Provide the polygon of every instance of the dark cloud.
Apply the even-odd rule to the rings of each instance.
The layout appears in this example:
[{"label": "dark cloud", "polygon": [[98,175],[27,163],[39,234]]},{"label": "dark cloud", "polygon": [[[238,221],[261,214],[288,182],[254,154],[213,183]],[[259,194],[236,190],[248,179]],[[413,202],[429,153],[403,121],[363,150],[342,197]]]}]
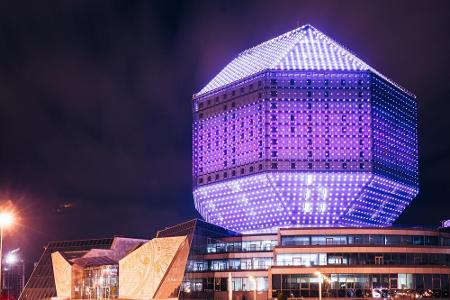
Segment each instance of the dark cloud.
[{"label": "dark cloud", "polygon": [[7,247],[21,246],[31,261],[39,254],[39,249],[47,240],[107,236],[118,234],[151,238],[156,229],[197,216],[191,194],[191,95],[197,91],[240,51],[305,23],[310,23],[352,50],[374,67],[415,93],[418,98],[419,114],[421,194],[400,218],[401,223],[437,224],[442,219],[450,216],[447,196],[450,192],[450,140],[445,136],[450,127],[449,109],[450,45],[448,35],[450,21],[447,1],[222,1],[159,1],[56,1],[23,3],[10,1],[0,3],[0,191],[2,201],[11,199],[20,211],[22,226],[7,238]]}]

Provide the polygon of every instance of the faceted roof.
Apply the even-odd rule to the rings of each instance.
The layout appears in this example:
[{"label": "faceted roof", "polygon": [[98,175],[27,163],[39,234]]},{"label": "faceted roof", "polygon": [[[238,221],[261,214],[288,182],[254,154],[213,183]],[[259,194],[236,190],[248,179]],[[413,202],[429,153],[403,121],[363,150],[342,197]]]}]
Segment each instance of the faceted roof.
[{"label": "faceted roof", "polygon": [[312,26],[308,24],[281,35],[242,52],[233,60],[202,89],[194,96],[200,96],[211,91],[262,71],[267,70],[333,70],[356,71],[370,71],[376,74],[411,95],[410,93],[387,78],[361,60],[347,49]]}]

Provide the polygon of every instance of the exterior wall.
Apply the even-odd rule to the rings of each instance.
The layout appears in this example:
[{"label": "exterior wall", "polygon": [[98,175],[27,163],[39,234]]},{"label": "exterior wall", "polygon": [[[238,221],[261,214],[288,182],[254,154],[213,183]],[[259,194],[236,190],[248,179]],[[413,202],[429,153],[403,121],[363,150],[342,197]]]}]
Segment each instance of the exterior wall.
[{"label": "exterior wall", "polygon": [[[409,297],[450,298],[448,285],[450,273],[450,234],[428,229],[384,228],[285,228],[278,231],[277,235],[252,235],[234,236],[217,239],[209,239],[210,243],[202,252],[192,253],[190,258],[199,263],[203,261],[207,265],[206,269],[194,271],[188,267],[179,297],[189,299],[223,299],[227,297],[228,277],[231,273],[233,284],[233,299],[253,299],[253,286],[249,284],[249,278],[256,278],[268,284],[256,293],[258,299],[298,297],[318,298],[318,280],[316,272],[324,274],[330,280],[323,283],[323,297],[328,298],[354,297],[365,298],[378,297],[377,292],[386,293],[385,297]],[[287,265],[277,259],[279,255],[325,255],[326,259],[317,264],[301,261]],[[252,268],[244,270],[230,261],[255,259],[271,257],[271,264],[262,269]],[[239,243],[266,240],[278,241],[273,249],[256,251],[243,251]],[[297,245],[285,246],[281,243],[285,237],[309,237],[310,245]],[[358,244],[354,237],[383,237],[378,241],[384,245],[364,244],[366,239],[361,239],[362,243]],[[324,237],[337,238],[330,244],[312,244],[315,237]],[[347,254],[362,255],[364,264],[355,263]],[[224,268],[220,270],[211,269],[214,262],[224,262]],[[280,280],[283,275],[283,287],[273,286],[273,280]],[[333,257],[342,255],[343,260],[339,262],[329,260]],[[409,245],[386,245],[396,241],[401,244],[410,241]],[[346,237],[346,244],[340,244],[342,236]],[[221,247],[217,249],[210,246],[221,243]],[[208,249],[219,252],[208,254]],[[416,240],[422,241],[420,245],[416,244]],[[396,262],[400,256],[402,261]],[[350,245],[350,238],[354,239]],[[193,265],[188,261],[188,266]],[[403,282],[408,277],[408,282]]]},{"label": "exterior wall", "polygon": [[159,299],[178,298],[179,288],[182,282],[190,249],[189,240],[186,238],[181,244],[167,272],[162,280],[156,293],[154,298]]},{"label": "exterior wall", "polygon": [[113,241],[113,238],[108,238],[104,239],[79,240],[67,241],[59,241],[49,242],[46,246],[44,251],[41,256],[37,265],[34,269],[26,285],[19,298],[21,300],[31,300],[48,299],[57,296],[51,254],[58,251],[65,253],[70,253],[71,257],[74,258],[83,256],[89,249],[96,248],[109,249]]},{"label": "exterior wall", "polygon": [[72,265],[62,256],[60,252],[55,252],[51,254],[54,276],[55,283],[57,294],[57,299],[72,299]]},{"label": "exterior wall", "polygon": [[[239,232],[252,232],[273,231],[280,227],[325,226],[386,226],[392,224],[417,194],[417,147],[416,110],[414,98],[369,72],[351,71],[267,71],[230,85],[226,88],[194,99],[193,158],[194,200],[196,208],[207,221]],[[407,143],[406,149],[402,149],[397,143]]]},{"label": "exterior wall", "polygon": [[[186,236],[176,237],[156,238],[146,243],[119,261],[119,298],[124,299],[153,299],[157,293],[165,276],[167,275],[176,258],[177,254],[187,240]],[[166,285],[161,293],[165,294],[168,292],[173,293],[168,287],[176,285],[176,280],[182,280],[176,271],[176,274],[170,274],[169,280],[175,281]],[[187,259],[186,252],[182,251],[180,259]],[[178,270],[183,262],[175,262]]]},{"label": "exterior wall", "polygon": [[414,98],[388,83],[384,80],[373,74],[371,78],[372,107],[373,147],[374,169],[375,173],[402,183],[408,186],[415,188],[417,193],[418,181],[418,152],[417,129],[417,104]]},{"label": "exterior wall", "polygon": [[193,191],[196,208],[206,221],[236,231],[246,233],[272,232],[281,227],[390,226],[418,193],[417,116],[415,96],[381,74],[336,42],[308,24],[240,53],[193,98]]}]

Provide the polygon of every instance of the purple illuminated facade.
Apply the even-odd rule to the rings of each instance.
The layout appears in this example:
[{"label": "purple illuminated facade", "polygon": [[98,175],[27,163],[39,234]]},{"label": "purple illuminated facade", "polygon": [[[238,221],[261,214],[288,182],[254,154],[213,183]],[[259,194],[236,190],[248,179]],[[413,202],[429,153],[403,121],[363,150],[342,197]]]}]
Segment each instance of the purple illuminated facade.
[{"label": "purple illuminated facade", "polygon": [[208,222],[240,232],[272,231],[280,227],[331,226],[371,226],[382,227],[391,225],[418,193],[417,117],[415,96],[376,71],[339,44],[311,26],[306,25],[242,52],[193,98],[193,191],[196,208]]}]

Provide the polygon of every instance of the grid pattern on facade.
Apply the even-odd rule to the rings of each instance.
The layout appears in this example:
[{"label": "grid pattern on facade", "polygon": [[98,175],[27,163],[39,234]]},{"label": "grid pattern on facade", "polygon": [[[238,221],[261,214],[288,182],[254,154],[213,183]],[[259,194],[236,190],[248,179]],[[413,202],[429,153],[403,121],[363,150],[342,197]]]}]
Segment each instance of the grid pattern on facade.
[{"label": "grid pattern on facade", "polygon": [[197,95],[198,96],[228,85],[262,71],[272,69],[277,70],[347,70],[370,71],[380,76],[386,80],[399,87],[388,79],[369,66],[344,47],[315,28],[310,25],[305,25],[242,52],[205,86]]},{"label": "grid pattern on facade", "polygon": [[[213,92],[194,96],[193,153],[193,191],[196,208],[207,221],[236,231],[247,232],[273,231],[280,227],[325,226],[390,226],[418,193],[417,116],[415,97],[356,59],[339,50],[339,54],[350,61],[341,61],[323,49],[321,42],[309,44],[313,40],[325,38],[311,28],[304,27],[311,39],[306,38],[303,44],[289,48],[283,43],[293,37],[292,32],[246,51],[229,65],[232,70],[244,56],[260,61],[256,64],[257,74],[243,70],[236,80]],[[292,53],[277,62],[274,69],[259,69],[268,62],[265,55],[272,56],[268,49],[274,44],[287,49],[276,53]],[[246,71],[247,77],[241,77]]]},{"label": "grid pattern on facade", "polygon": [[52,264],[51,253],[59,251],[67,255],[67,258],[79,258],[89,250],[94,248],[101,249],[110,249],[114,238],[108,238],[106,239],[79,240],[77,241],[64,241],[50,242],[46,247],[19,298],[19,300],[31,300],[48,299],[52,297],[56,297],[56,291],[55,282]]}]

